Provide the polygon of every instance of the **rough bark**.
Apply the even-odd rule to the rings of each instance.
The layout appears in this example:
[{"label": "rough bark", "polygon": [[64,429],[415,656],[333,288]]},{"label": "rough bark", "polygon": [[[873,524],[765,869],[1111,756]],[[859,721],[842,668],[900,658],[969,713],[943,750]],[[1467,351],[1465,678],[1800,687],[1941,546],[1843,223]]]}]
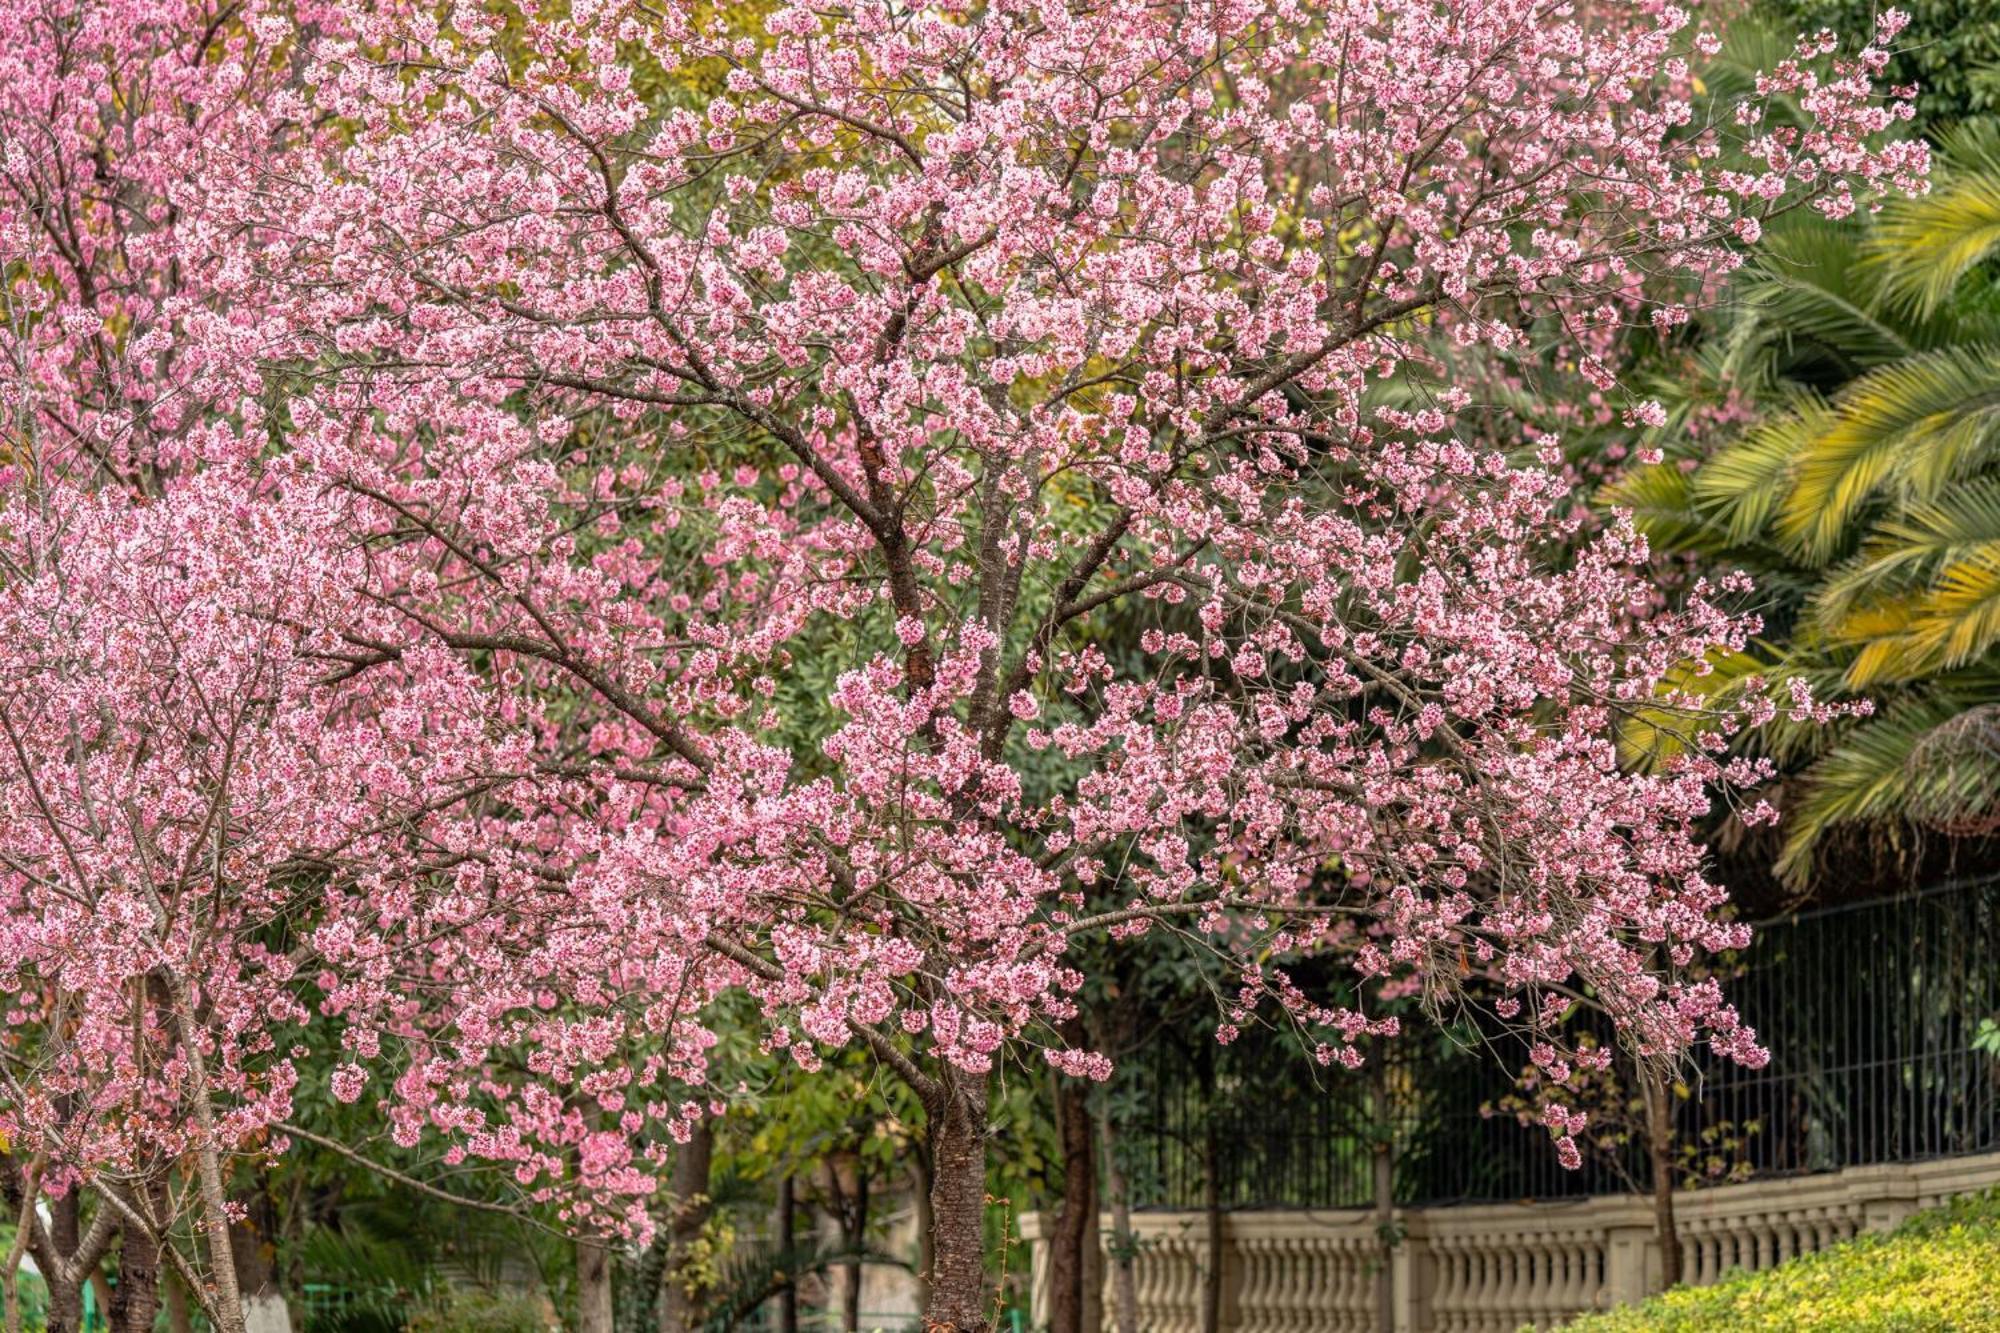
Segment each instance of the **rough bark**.
[{"label": "rough bark", "polygon": [[1680,1284],[1683,1274],[1682,1248],[1678,1234],[1675,1206],[1673,1147],[1672,1096],[1664,1078],[1645,1074],[1648,1141],[1657,1239],[1661,1256],[1662,1285],[1669,1287]]},{"label": "rough bark", "polygon": [[987,1333],[990,1311],[986,1290],[984,1256],[986,1115],[987,1095],[983,1080],[952,1071],[926,1101],[933,1156],[932,1207],[934,1246],[931,1286],[924,1314],[925,1333]]},{"label": "rough bark", "polygon": [[84,1274],[76,1271],[78,1252],[81,1248],[81,1208],[79,1191],[72,1189],[60,1199],[51,1201],[47,1246],[30,1245],[38,1267],[43,1274],[47,1300],[46,1333],[78,1333],[82,1326],[83,1306],[82,1291]]},{"label": "rough bark", "polygon": [[[118,1268],[118,1283],[112,1294],[108,1312],[110,1333],[152,1333],[160,1301],[160,1286],[164,1261],[158,1238],[148,1229],[128,1219],[122,1227]],[[155,1218],[167,1217],[165,1182],[161,1181],[148,1186],[141,1195],[145,1211]]]},{"label": "rough bark", "polygon": [[1115,1333],[1139,1333],[1136,1287],[1134,1238],[1132,1232],[1129,1188],[1121,1162],[1114,1116],[1107,1114],[1099,1120],[1104,1156],[1104,1176],[1112,1226],[1109,1249],[1112,1259],[1112,1279]]},{"label": "rough bark", "polygon": [[677,1148],[671,1186],[673,1212],[668,1225],[669,1243],[667,1261],[663,1267],[658,1306],[660,1333],[690,1333],[701,1326],[705,1305],[698,1275],[690,1269],[710,1212],[709,1194],[714,1142],[713,1124],[704,1118],[693,1127],[688,1142]]},{"label": "rough bark", "polygon": [[1055,1104],[1063,1162],[1063,1189],[1050,1240],[1050,1333],[1085,1333],[1088,1258],[1085,1245],[1095,1241],[1089,1224],[1096,1214],[1095,1149],[1087,1087],[1081,1079],[1057,1076]]},{"label": "rough bark", "polygon": [[612,1333],[614,1325],[612,1273],[612,1256],[609,1244],[603,1238],[584,1236],[575,1241],[577,1333]]}]

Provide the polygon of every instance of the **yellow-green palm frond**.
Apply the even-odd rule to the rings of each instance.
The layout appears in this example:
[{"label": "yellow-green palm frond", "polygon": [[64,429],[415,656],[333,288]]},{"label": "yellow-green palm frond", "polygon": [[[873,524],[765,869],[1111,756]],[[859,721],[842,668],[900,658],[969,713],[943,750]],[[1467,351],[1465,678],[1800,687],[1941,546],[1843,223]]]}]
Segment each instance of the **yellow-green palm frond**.
[{"label": "yellow-green palm frond", "polygon": [[1659,549],[1719,555],[1730,547],[1729,535],[1695,506],[1690,474],[1676,459],[1658,464],[1631,468],[1605,483],[1596,496],[1601,507],[1629,512],[1636,527]]},{"label": "yellow-green palm frond", "polygon": [[1895,514],[1878,524],[1855,559],[1829,576],[1814,600],[1814,617],[1831,642],[1860,648],[1846,673],[1849,685],[1861,686],[1952,669],[1985,655],[2000,639],[2000,477],[1977,478],[1936,501]]},{"label": "yellow-green palm frond", "polygon": [[1884,206],[1868,243],[1870,267],[1880,271],[1884,293],[1890,305],[1928,317],[1944,307],[1968,273],[2000,248],[2000,125],[1973,121],[1945,137],[1932,189],[1927,195],[1895,200]]},{"label": "yellow-green palm frond", "polygon": [[1749,543],[1766,531],[1789,489],[1791,475],[1804,452],[1834,423],[1834,412],[1828,404],[1810,395],[1801,397],[1792,409],[1778,412],[1722,448],[1698,469],[1689,486],[1699,508],[1722,528],[1732,543]]},{"label": "yellow-green palm frond", "polygon": [[1794,454],[1789,488],[1775,514],[1777,536],[1810,564],[1823,564],[1839,555],[1852,540],[1855,522],[1888,484],[1895,483],[1905,500],[1921,503],[1935,499],[1947,484],[1992,461],[2000,438],[2000,353],[1989,347],[1961,346],[1935,349],[1878,368],[1850,383],[1835,399],[1832,412]]},{"label": "yellow-green palm frond", "polygon": [[[1712,724],[1713,705],[1743,688],[1748,681],[1769,671],[1766,660],[1749,652],[1729,652],[1717,649],[1701,660],[1684,662],[1660,680],[1656,702],[1636,709],[1622,720],[1616,733],[1621,763],[1636,769],[1655,769],[1688,750],[1698,731]],[[1674,705],[1676,697],[1703,701],[1700,709]]]},{"label": "yellow-green palm frond", "polygon": [[1956,833],[1990,823],[2000,805],[2000,706],[1967,702],[1966,694],[1991,698],[1995,681],[1962,690],[1946,684],[1900,701],[1879,717],[1867,719],[1844,730],[1836,743],[1808,770],[1801,798],[1785,814],[1786,844],[1775,869],[1789,883],[1801,886],[1811,873],[1815,849],[1828,830],[1842,824],[1910,819]]}]

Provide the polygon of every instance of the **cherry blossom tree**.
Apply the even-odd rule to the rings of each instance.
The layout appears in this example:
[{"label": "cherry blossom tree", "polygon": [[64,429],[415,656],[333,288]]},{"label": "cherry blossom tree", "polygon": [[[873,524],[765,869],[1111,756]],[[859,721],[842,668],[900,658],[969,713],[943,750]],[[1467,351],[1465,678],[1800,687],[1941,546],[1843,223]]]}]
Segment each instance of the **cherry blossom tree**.
[{"label": "cherry blossom tree", "polygon": [[[1038,1048],[1066,1075],[1103,1077],[1103,1056],[1056,1040],[1081,982],[1069,945],[1088,933],[1187,941],[1235,960],[1222,1038],[1259,1010],[1299,1025],[1323,1061],[1350,1063],[1395,1020],[1304,994],[1282,960],[1349,945],[1360,980],[1458,1004],[1477,975],[1553,1084],[1578,1062],[1559,1017],[1587,987],[1640,1059],[1665,1064],[1699,1041],[1753,1064],[1764,1052],[1695,960],[1745,940],[1705,868],[1696,822],[1766,776],[1726,748],[1776,707],[1757,688],[1717,700],[1674,684],[1754,631],[1726,578],[1664,604],[1630,525],[1581,526],[1549,440],[1498,451],[1457,430],[1464,391],[1393,411],[1369,398],[1430,340],[1567,362],[1615,397],[1607,331],[1637,318],[1670,325],[1779,210],[1844,212],[1922,180],[1922,145],[1880,142],[1909,102],[1873,87],[1898,18],[1851,58],[1817,35],[1739,107],[1697,103],[1684,58],[1716,40],[1675,7],[1468,0],[830,4],[774,10],[754,33],[683,4],[577,3],[560,9],[387,4],[338,13],[161,8],[175,41],[207,31],[188,68],[246,95],[238,131],[183,134],[109,206],[74,210],[179,287],[132,318],[57,240],[34,239],[11,339],[14,419],[44,459],[14,476],[8,611],[19,675],[9,809],[46,802],[9,850],[10,923],[67,897],[128,924],[90,972],[72,934],[9,944],[21,1004],[69,994],[105,1035],[54,1055],[85,1102],[168,1081],[149,1124],[212,1155],[285,1123],[286,1030],[316,1010],[340,1030],[336,1096],[378,1106],[398,1142],[498,1164],[581,1226],[642,1228],[655,1165],[703,1108],[711,1001],[747,995],[773,1048],[811,1069],[830,1049],[865,1045],[924,1102],[934,1164],[930,1327],[982,1330],[987,1076],[1009,1049]],[[84,84],[100,123],[43,195],[15,186],[9,235],[33,235],[132,149],[99,85]],[[1673,763],[1635,774],[1617,763],[1620,720],[1639,708],[1689,739]],[[156,973],[159,1065],[130,1069],[109,1034]],[[130,1149],[114,1134],[61,1160],[99,1179]],[[1784,94],[1813,117],[1806,129],[1762,127],[1759,101]],[[1548,1124],[1570,1159],[1581,1115],[1553,1102]],[[42,127],[74,116],[50,93],[17,117]],[[242,750],[224,746],[208,707],[248,720]],[[7,161],[49,162],[10,119]]]}]

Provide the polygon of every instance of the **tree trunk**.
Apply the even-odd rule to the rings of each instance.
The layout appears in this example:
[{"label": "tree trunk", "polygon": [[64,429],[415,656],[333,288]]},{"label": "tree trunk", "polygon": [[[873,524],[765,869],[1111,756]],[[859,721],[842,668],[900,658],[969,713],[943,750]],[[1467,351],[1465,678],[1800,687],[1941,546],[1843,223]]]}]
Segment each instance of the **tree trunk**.
[{"label": "tree trunk", "polygon": [[168,1333],[194,1333],[188,1292],[178,1274],[170,1272],[167,1276],[165,1284],[165,1303],[168,1321]]},{"label": "tree trunk", "polygon": [[983,1080],[948,1070],[941,1091],[926,1101],[933,1154],[932,1206],[934,1245],[931,1286],[923,1317],[925,1333],[985,1333],[989,1324],[984,1262],[986,1089]]},{"label": "tree trunk", "polygon": [[[243,1220],[230,1229],[228,1248],[222,1252],[233,1265],[233,1291],[238,1302],[244,1333],[292,1333],[290,1313],[277,1269],[277,1209],[270,1195],[268,1174],[260,1171]],[[218,1278],[215,1310],[226,1326],[229,1317]]]},{"label": "tree trunk", "polygon": [[779,1296],[780,1333],[799,1333],[798,1276],[795,1267],[795,1252],[797,1248],[796,1216],[797,1210],[793,1178],[788,1172],[779,1184],[778,1217],[778,1239],[781,1254],[786,1256],[786,1280]]},{"label": "tree trunk", "polygon": [[[163,1260],[158,1239],[146,1229],[128,1219],[121,1232],[117,1284],[108,1307],[110,1333],[152,1333],[159,1302]],[[164,1181],[144,1191],[141,1197],[151,1196],[140,1207],[156,1218],[167,1217]]]},{"label": "tree trunk", "polygon": [[1064,1174],[1064,1187],[1050,1240],[1050,1333],[1085,1333],[1087,1274],[1089,1267],[1085,1245],[1094,1238],[1089,1223],[1096,1213],[1095,1154],[1087,1087],[1081,1079],[1057,1076],[1055,1103]]},{"label": "tree trunk", "polygon": [[607,1241],[599,1237],[581,1236],[575,1241],[577,1333],[612,1333],[614,1323],[611,1249]]},{"label": "tree trunk", "polygon": [[[934,1181],[931,1148],[927,1137],[916,1142],[912,1156],[912,1172],[915,1178],[915,1217],[918,1235],[917,1290],[919,1308],[928,1308],[931,1280],[935,1257],[935,1219],[932,1209],[931,1193]],[[798,1333],[794,1327],[786,1333]]]},{"label": "tree trunk", "polygon": [[1682,1248],[1678,1235],[1675,1207],[1672,1106],[1672,1095],[1663,1076],[1641,1075],[1645,1078],[1648,1138],[1657,1241],[1660,1247],[1662,1284],[1668,1288],[1682,1282]]},{"label": "tree trunk", "polygon": [[1205,1103],[1202,1154],[1204,1202],[1205,1261],[1201,1276],[1200,1333],[1220,1333],[1220,1309],[1224,1252],[1224,1214],[1221,1201],[1219,1133],[1212,1098]]},{"label": "tree trunk", "polygon": [[705,1303],[702,1278],[692,1267],[710,1211],[709,1196],[715,1130],[711,1121],[704,1118],[692,1127],[689,1141],[677,1149],[671,1187],[673,1212],[669,1224],[669,1245],[658,1306],[660,1333],[690,1333],[701,1326]]},{"label": "tree trunk", "polygon": [[[826,1192],[839,1227],[842,1249],[850,1255],[859,1256],[866,1244],[870,1179],[857,1153],[853,1159],[854,1177],[851,1183],[842,1179],[842,1162],[830,1159],[823,1163],[826,1179]],[[857,1256],[842,1262],[841,1311],[843,1333],[859,1333],[865,1262]]]},{"label": "tree trunk", "polygon": [[107,1278],[101,1269],[92,1270],[86,1281],[92,1297],[92,1303],[100,1321],[108,1320],[111,1306],[111,1289]]},{"label": "tree trunk", "polygon": [[[215,1115],[200,1035],[196,1030],[193,1003],[185,981],[177,976],[168,979],[172,1011],[188,1080],[191,1107],[197,1131],[195,1150],[202,1223],[208,1243],[210,1280],[215,1290],[210,1305],[219,1333],[246,1333],[246,1311],[236,1270]],[[289,1333],[289,1319],[275,1329],[270,1321],[260,1318],[257,1333]]]},{"label": "tree trunk", "polygon": [[1139,1333],[1135,1270],[1135,1238],[1132,1232],[1129,1189],[1120,1158],[1114,1117],[1108,1113],[1099,1122],[1104,1154],[1104,1173],[1112,1226],[1109,1250],[1113,1263],[1112,1275],[1115,1333]]},{"label": "tree trunk", "polygon": [[1379,1055],[1372,1064],[1370,1084],[1371,1114],[1375,1136],[1373,1159],[1373,1201],[1379,1249],[1374,1279],[1375,1323],[1377,1333],[1395,1333],[1393,1256],[1397,1240],[1394,1215],[1394,1163],[1395,1129],[1386,1080],[1387,1072]]},{"label": "tree trunk", "polygon": [[[37,1259],[43,1273],[48,1303],[46,1325],[47,1333],[79,1333],[83,1319],[82,1281],[78,1278],[68,1279]],[[72,1186],[61,1199],[51,1200],[49,1237],[55,1251],[53,1258],[66,1268],[81,1247],[80,1200],[78,1189]]]}]

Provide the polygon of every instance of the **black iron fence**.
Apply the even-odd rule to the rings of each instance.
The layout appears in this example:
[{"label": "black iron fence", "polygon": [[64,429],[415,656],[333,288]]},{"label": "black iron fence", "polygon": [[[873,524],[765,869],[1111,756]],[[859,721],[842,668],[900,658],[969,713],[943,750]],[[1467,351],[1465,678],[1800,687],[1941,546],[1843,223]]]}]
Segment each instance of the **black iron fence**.
[{"label": "black iron fence", "polygon": [[[1764,924],[1751,947],[1721,968],[1730,996],[1773,1054],[1763,1070],[1697,1061],[1675,1096],[1675,1170],[1686,1180],[1725,1180],[2000,1150],[2000,1054],[1979,1047],[1980,1023],[2000,1015],[2000,875],[1897,898],[1806,913]],[[1467,1039],[1421,1033],[1413,1028],[1381,1070],[1358,1073],[1310,1068],[1284,1041],[1247,1039],[1191,1062],[1188,1046],[1167,1044],[1126,1064],[1131,1174],[1138,1202],[1155,1207],[1201,1208],[1211,1184],[1222,1207],[1360,1207],[1372,1202],[1374,1145],[1380,1124],[1393,1127],[1397,1200],[1408,1204],[1566,1197],[1648,1187],[1651,1168],[1639,1134],[1589,1153],[1581,1171],[1563,1170],[1546,1133],[1522,1127],[1507,1108],[1515,1071],[1506,1053]],[[1608,1127],[1637,1101],[1606,1097]]]}]

